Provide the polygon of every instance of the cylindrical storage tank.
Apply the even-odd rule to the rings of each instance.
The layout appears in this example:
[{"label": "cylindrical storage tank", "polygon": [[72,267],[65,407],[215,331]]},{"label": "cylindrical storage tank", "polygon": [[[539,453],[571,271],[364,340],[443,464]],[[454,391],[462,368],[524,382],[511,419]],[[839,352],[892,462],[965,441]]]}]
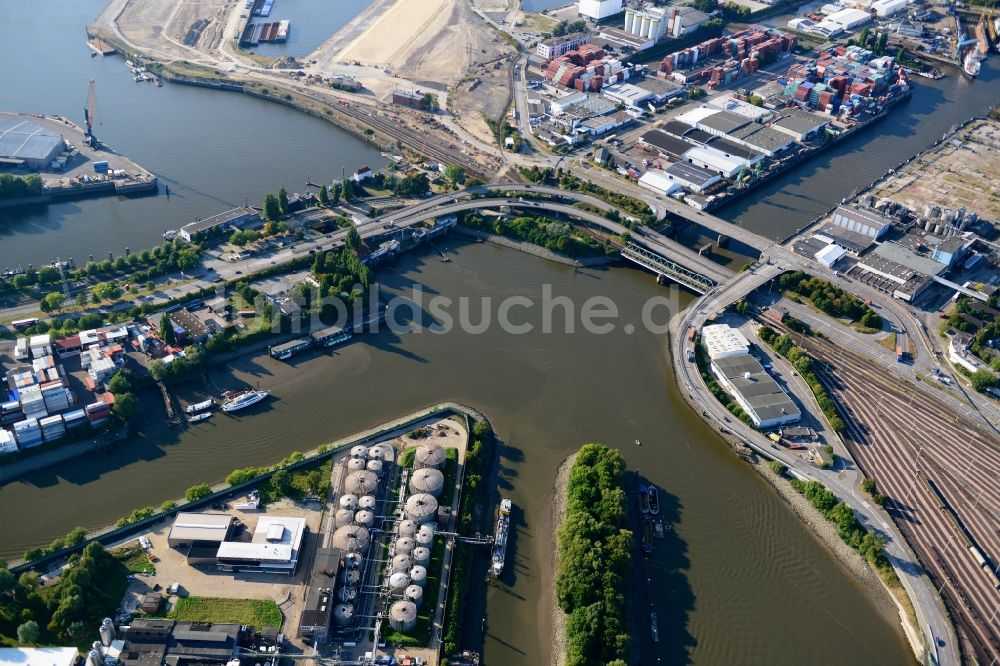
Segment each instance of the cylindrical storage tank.
[{"label": "cylindrical storage tank", "polygon": [[398,572],[405,573],[414,565],[415,561],[411,555],[403,553],[399,553],[394,556],[391,563],[391,571],[394,573]]},{"label": "cylindrical storage tank", "polygon": [[345,490],[349,493],[354,494],[359,496],[372,494],[377,490],[378,478],[374,473],[366,470],[356,471],[349,473],[345,480]]},{"label": "cylindrical storage tank", "polygon": [[359,498],[358,503],[358,508],[373,511],[376,505],[376,500],[374,496],[370,495],[366,495]]},{"label": "cylindrical storage tank", "polygon": [[446,458],[446,453],[442,447],[434,443],[426,443],[417,446],[414,461],[414,465],[415,469],[430,468],[439,468],[443,466]]},{"label": "cylindrical storage tank", "polygon": [[110,646],[115,637],[115,630],[113,622],[110,618],[104,618],[99,630],[102,643],[106,646]]},{"label": "cylindrical storage tank", "polygon": [[333,610],[333,617],[335,625],[340,626],[345,626],[351,623],[354,616],[354,610],[351,604],[342,603],[335,606]]},{"label": "cylindrical storage tank", "polygon": [[396,524],[396,532],[401,536],[409,536],[411,537],[415,535],[417,529],[417,525],[413,520],[405,519]]},{"label": "cylindrical storage tank", "polygon": [[410,585],[410,580],[408,575],[404,572],[397,572],[389,575],[389,586],[391,591],[396,592],[402,592],[406,587]]},{"label": "cylindrical storage tank", "polygon": [[412,584],[406,588],[404,592],[404,598],[414,603],[418,608],[422,605],[423,597],[423,588],[418,585],[412,585]]},{"label": "cylindrical storage tank", "polygon": [[409,579],[411,583],[423,587],[426,583],[427,575],[427,571],[425,567],[418,565],[416,565],[409,570]]},{"label": "cylindrical storage tank", "polygon": [[417,607],[412,601],[406,600],[401,600],[392,604],[389,613],[389,622],[391,627],[395,630],[402,633],[409,633],[416,627]]},{"label": "cylindrical storage tank", "polygon": [[350,455],[351,457],[362,458],[366,458],[368,449],[363,445],[355,445],[351,450]]},{"label": "cylindrical storage tank", "polygon": [[[420,546],[429,547],[433,543],[434,531],[422,529],[417,532],[414,538],[416,543]],[[422,528],[428,526],[423,524]]]},{"label": "cylindrical storage tank", "polygon": [[391,444],[387,442],[384,442],[379,444],[383,451],[382,460],[390,465],[394,461],[396,456],[395,447]]},{"label": "cylindrical storage tank", "polygon": [[357,586],[360,581],[361,575],[360,571],[356,569],[350,569],[345,571],[344,576],[344,581],[345,585],[350,586]]},{"label": "cylindrical storage tank", "polygon": [[401,537],[395,541],[395,553],[411,554],[416,545],[413,538],[409,537]]},{"label": "cylindrical storage tank", "polygon": [[413,551],[412,556],[414,564],[426,567],[429,562],[431,554],[431,550],[429,548],[422,546],[418,546]]},{"label": "cylindrical storage tank", "polygon": [[355,512],[350,509],[342,508],[337,510],[335,517],[335,523],[336,527],[341,527],[349,525],[354,521]]},{"label": "cylindrical storage tank", "polygon": [[342,508],[352,510],[356,510],[358,505],[358,498],[356,495],[348,493],[341,496],[339,500],[339,506]]},{"label": "cylindrical storage tank", "polygon": [[433,496],[425,493],[419,493],[408,498],[405,504],[405,509],[406,517],[419,524],[435,521],[438,508],[438,502]]},{"label": "cylindrical storage tank", "polygon": [[358,510],[354,516],[354,522],[358,525],[369,528],[374,524],[374,515],[371,511],[365,510]]},{"label": "cylindrical storage tank", "polygon": [[339,600],[345,603],[353,601],[357,596],[357,587],[345,585],[341,587],[337,590],[337,596]]},{"label": "cylindrical storage tank", "polygon": [[93,641],[92,644],[92,650],[96,650],[100,651],[100,649],[102,646],[102,642],[100,641]]},{"label": "cylindrical storage tank", "polygon": [[368,545],[369,537],[369,531],[364,527],[355,525],[339,527],[333,534],[331,542],[332,547],[337,548],[343,551],[362,550]]},{"label": "cylindrical storage tank", "polygon": [[[103,661],[100,654],[97,650],[92,650],[88,653],[87,660],[87,666],[103,666]],[[414,617],[415,615],[415,606],[414,608]]]},{"label": "cylindrical storage tank", "polygon": [[383,461],[378,459],[373,459],[368,461],[366,466],[368,470],[380,477],[383,472]]},{"label": "cylindrical storage tank", "polygon": [[344,556],[345,567],[352,569],[360,568],[363,560],[362,556],[359,553],[353,552]]},{"label": "cylindrical storage tank", "polygon": [[349,472],[353,472],[362,470],[366,469],[366,461],[361,458],[350,458],[347,463],[347,468]]},{"label": "cylindrical storage tank", "polygon": [[385,449],[380,445],[375,445],[368,449],[367,456],[369,460],[380,460],[384,458],[385,454]]},{"label": "cylindrical storage tank", "polygon": [[422,468],[414,471],[409,480],[409,488],[412,493],[424,493],[432,495],[436,498],[440,496],[443,490],[444,480],[443,474],[440,470],[433,468]]}]

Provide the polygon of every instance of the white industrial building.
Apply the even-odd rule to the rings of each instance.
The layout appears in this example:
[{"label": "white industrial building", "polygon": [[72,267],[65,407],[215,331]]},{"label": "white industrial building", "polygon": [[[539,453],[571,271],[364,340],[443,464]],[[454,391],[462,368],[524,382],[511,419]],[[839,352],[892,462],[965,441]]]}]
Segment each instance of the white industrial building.
[{"label": "white industrial building", "polygon": [[791,109],[783,109],[780,113],[780,117],[771,124],[771,128],[790,135],[797,141],[805,141],[821,131],[830,123],[829,118],[825,118],[813,113],[795,108]]},{"label": "white industrial building", "polygon": [[829,15],[820,25],[827,24],[833,24],[839,26],[845,31],[850,31],[865,25],[873,20],[869,12],[859,9],[847,8]]},{"label": "white industrial building", "polygon": [[74,666],[80,659],[79,649],[75,647],[5,647],[0,649],[0,663],[4,666]]},{"label": "white industrial building", "polygon": [[684,162],[676,162],[669,165],[663,173],[668,180],[693,192],[699,193],[722,180],[720,175]]},{"label": "white industrial building", "polygon": [[285,516],[260,516],[250,542],[234,541],[225,541],[218,547],[217,558],[219,568],[228,571],[256,571],[260,572],[294,574],[301,551],[302,542],[307,530],[304,518]]},{"label": "white industrial building", "polygon": [[664,172],[655,170],[648,170],[638,180],[639,185],[659,194],[667,196],[680,189],[681,185],[666,176]]},{"label": "white industrial building", "polygon": [[588,41],[588,35],[585,33],[571,33],[566,35],[558,36],[543,40],[539,42],[536,48],[537,55],[548,60],[561,56],[570,51],[575,50]]},{"label": "white industrial building", "polygon": [[627,107],[638,108],[642,106],[653,98],[653,93],[630,83],[617,83],[602,87],[601,94],[614,102],[622,104]]},{"label": "white industrial building", "polygon": [[725,324],[715,324],[704,326],[701,331],[701,338],[711,360],[749,354],[750,344],[746,337],[737,329]]},{"label": "white industrial building", "polygon": [[625,16],[624,29],[626,33],[654,41],[659,41],[667,32],[667,9],[650,5],[645,5],[637,8],[630,7],[625,10]]},{"label": "white industrial building", "polygon": [[596,20],[601,20],[622,12],[623,4],[623,0],[579,0],[578,7],[578,11],[579,15]]},{"label": "white industrial building", "polygon": [[16,118],[0,118],[0,162],[10,165],[21,165],[34,170],[46,169],[66,148],[65,142],[62,136],[48,130],[33,122]]},{"label": "white industrial building", "polygon": [[832,223],[849,231],[865,235],[880,241],[892,227],[892,220],[874,211],[847,206],[838,206],[832,217]]},{"label": "white industrial building", "polygon": [[871,4],[871,10],[880,18],[890,17],[900,12],[905,11],[909,3],[909,0],[879,0]]},{"label": "white industrial building", "polygon": [[748,162],[743,159],[725,154],[707,146],[698,146],[685,153],[684,158],[690,163],[698,167],[718,173],[727,178],[732,179],[735,175],[748,166]]},{"label": "white industrial building", "polygon": [[846,254],[846,250],[842,247],[834,243],[830,243],[814,254],[814,258],[820,263],[830,268]]},{"label": "white industrial building", "polygon": [[779,385],[765,370],[758,360],[749,354],[721,357],[711,361],[711,368],[719,383],[736,401],[747,414],[758,429],[766,429],[797,421],[801,418],[801,411]]}]

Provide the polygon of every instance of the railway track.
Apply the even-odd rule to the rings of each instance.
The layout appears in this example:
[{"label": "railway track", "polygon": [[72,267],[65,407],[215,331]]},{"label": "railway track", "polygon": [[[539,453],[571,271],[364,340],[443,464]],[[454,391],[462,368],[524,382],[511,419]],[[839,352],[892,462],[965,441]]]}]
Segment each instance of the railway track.
[{"label": "railway track", "polygon": [[[862,356],[821,338],[803,338],[799,343],[815,360],[816,375],[835,401],[847,427],[844,439],[855,461],[868,476],[876,478],[883,493],[891,498],[886,507],[939,589],[958,628],[967,657],[972,653],[982,664],[1000,663],[1000,592],[969,550],[969,538],[977,545],[995,569],[1000,550],[1000,452],[997,441],[972,422],[949,411],[928,389],[880,373]],[[928,486],[918,479],[921,472],[931,479],[953,509],[957,525]]]}]

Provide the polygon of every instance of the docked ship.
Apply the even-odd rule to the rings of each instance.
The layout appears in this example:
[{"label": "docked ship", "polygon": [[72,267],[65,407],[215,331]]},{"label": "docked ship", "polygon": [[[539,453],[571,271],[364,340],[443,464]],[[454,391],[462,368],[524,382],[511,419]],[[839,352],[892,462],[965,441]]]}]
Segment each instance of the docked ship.
[{"label": "docked ship", "polygon": [[269,396],[269,391],[256,389],[243,392],[223,403],[222,408],[224,412],[231,413],[251,406],[260,402]]},{"label": "docked ship", "polygon": [[206,420],[211,417],[212,413],[207,411],[192,415],[187,418],[188,423],[197,423]]},{"label": "docked ship", "polygon": [[646,485],[640,485],[638,495],[640,512],[644,515],[648,515],[650,512],[650,497],[648,489]]},{"label": "docked ship", "polygon": [[211,409],[214,403],[211,399],[190,405],[184,408],[184,412],[188,414],[196,414],[196,413]]},{"label": "docked ship", "polygon": [[659,641],[658,626],[658,620],[656,611],[651,611],[650,616],[650,623],[651,633],[652,639],[654,643]]},{"label": "docked ship", "polygon": [[657,488],[653,485],[649,485],[647,489],[648,497],[649,513],[656,516],[659,512],[658,495]]},{"label": "docked ship", "polygon": [[970,39],[967,47],[965,51],[962,55],[962,70],[964,74],[972,78],[977,77],[980,72],[982,63],[989,53],[989,41],[986,34],[986,18],[983,13],[971,36],[975,39]]},{"label": "docked ship", "polygon": [[496,533],[492,555],[492,569],[493,575],[498,577],[504,568],[509,529],[510,514],[512,506],[510,498],[503,498],[500,504],[498,520],[497,519]]},{"label": "docked ship", "polygon": [[653,553],[653,527],[652,522],[649,518],[644,516],[642,522],[642,550],[647,556]]}]

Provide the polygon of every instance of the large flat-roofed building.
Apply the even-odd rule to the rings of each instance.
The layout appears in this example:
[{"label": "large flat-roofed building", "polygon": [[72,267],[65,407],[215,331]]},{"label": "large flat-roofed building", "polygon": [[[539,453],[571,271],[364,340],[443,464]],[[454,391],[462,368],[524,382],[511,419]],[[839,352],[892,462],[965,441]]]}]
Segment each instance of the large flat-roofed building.
[{"label": "large flat-roofed building", "polygon": [[7,666],[74,666],[79,658],[79,650],[75,647],[18,647],[8,648],[0,648],[0,665]]},{"label": "large flat-roofed building", "polygon": [[342,562],[342,550],[335,548],[318,548],[316,554],[299,622],[299,637],[312,639],[317,643],[325,642],[331,625],[333,608],[336,604],[334,595],[337,585],[337,578]]},{"label": "large flat-roofed building", "polygon": [[190,242],[200,234],[210,233],[222,229],[229,228],[244,229],[260,223],[262,219],[257,211],[249,207],[239,207],[184,226],[179,230],[179,236],[186,241]]},{"label": "large flat-roofed building", "polygon": [[224,541],[219,545],[216,557],[220,569],[228,571],[250,571],[293,574],[296,568],[307,529],[305,518],[284,516],[261,516],[254,530],[250,542],[236,541]]},{"label": "large flat-roofed building", "polygon": [[722,180],[720,175],[684,162],[676,162],[669,165],[664,171],[665,177],[680,186],[694,192],[699,193]]},{"label": "large flat-roofed building", "polygon": [[225,514],[217,514],[185,512],[180,512],[175,516],[175,520],[168,534],[168,545],[173,548],[183,549],[197,543],[213,543],[217,545],[225,540],[229,534],[233,520],[232,516]]},{"label": "large flat-roofed building", "polygon": [[688,151],[694,147],[691,143],[666,132],[661,129],[654,129],[645,133],[640,137],[639,142],[644,145],[657,151],[661,156],[676,160],[681,158]]},{"label": "large flat-roofed building", "polygon": [[136,618],[121,632],[124,645],[117,662],[122,666],[179,666],[215,663],[228,663],[238,655],[240,647],[248,647],[252,637],[252,627],[244,628],[237,624],[219,624]]},{"label": "large flat-roofed building", "polygon": [[613,16],[622,12],[623,6],[622,0],[579,0],[578,5],[578,14],[595,20],[601,20]]},{"label": "large flat-roofed building", "polygon": [[781,111],[781,117],[771,124],[772,128],[790,135],[797,141],[804,141],[816,134],[828,125],[830,120],[813,113],[797,109],[786,109]]},{"label": "large flat-roofed building", "polygon": [[45,169],[65,148],[65,142],[62,136],[44,128],[33,122],[16,118],[0,118],[0,164],[21,165],[37,170]]},{"label": "large flat-roofed building", "polygon": [[576,50],[580,46],[588,41],[588,34],[578,32],[550,38],[540,41],[536,48],[536,53],[547,60],[561,56],[570,51]]},{"label": "large flat-roofed building", "polygon": [[768,157],[772,157],[776,154],[795,145],[794,139],[789,135],[757,123],[750,124],[728,133],[727,136],[730,140],[758,151]]},{"label": "large flat-roofed building", "polygon": [[832,219],[833,224],[853,232],[863,234],[877,240],[881,240],[892,226],[892,220],[872,210],[856,208],[852,206],[838,206],[834,212]]},{"label": "large flat-roofed building", "polygon": [[750,343],[740,331],[725,324],[705,325],[701,331],[701,339],[707,350],[710,359],[725,358],[749,354]]},{"label": "large flat-roofed building", "polygon": [[712,360],[711,367],[713,372],[726,391],[730,393],[759,429],[765,429],[797,421],[801,418],[801,411],[754,357],[748,354],[737,356],[723,357]]}]

